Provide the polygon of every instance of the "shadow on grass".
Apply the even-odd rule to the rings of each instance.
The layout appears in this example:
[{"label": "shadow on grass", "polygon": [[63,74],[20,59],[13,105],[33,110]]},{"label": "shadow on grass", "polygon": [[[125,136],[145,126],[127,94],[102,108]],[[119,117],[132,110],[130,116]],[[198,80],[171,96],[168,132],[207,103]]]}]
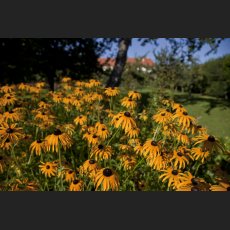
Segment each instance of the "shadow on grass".
[{"label": "shadow on grass", "polygon": [[183,105],[192,105],[203,102],[208,104],[207,108],[205,112],[208,114],[210,114],[211,110],[217,107],[222,109],[224,110],[228,108],[230,108],[230,101],[228,100],[218,98],[202,96],[200,95],[192,95],[190,98],[189,96],[185,94],[180,94],[182,95],[176,95],[174,96],[174,100],[179,103],[183,103]]}]

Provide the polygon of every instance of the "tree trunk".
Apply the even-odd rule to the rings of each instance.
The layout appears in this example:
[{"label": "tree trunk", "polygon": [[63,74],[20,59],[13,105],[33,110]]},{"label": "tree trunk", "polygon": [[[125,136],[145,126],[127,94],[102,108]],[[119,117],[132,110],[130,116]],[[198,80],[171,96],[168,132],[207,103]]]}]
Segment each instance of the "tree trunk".
[{"label": "tree trunk", "polygon": [[112,72],[107,83],[107,87],[116,87],[120,85],[122,73],[123,73],[127,58],[127,55],[128,49],[131,44],[131,38],[121,38],[119,42],[119,48],[116,59],[113,71]]}]

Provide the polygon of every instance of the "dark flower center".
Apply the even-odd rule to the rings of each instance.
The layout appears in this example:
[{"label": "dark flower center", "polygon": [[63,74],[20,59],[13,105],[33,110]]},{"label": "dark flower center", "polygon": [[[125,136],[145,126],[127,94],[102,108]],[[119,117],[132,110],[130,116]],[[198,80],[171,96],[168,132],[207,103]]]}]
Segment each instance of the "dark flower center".
[{"label": "dark flower center", "polygon": [[178,175],[178,171],[177,170],[173,170],[172,173],[174,175]]},{"label": "dark flower center", "polygon": [[215,137],[211,135],[208,137],[208,141],[213,142],[215,142]]},{"label": "dark flower center", "polygon": [[189,114],[187,112],[183,112],[183,116],[184,114],[185,116]]},{"label": "dark flower center", "polygon": [[230,185],[228,188],[227,186],[227,191],[230,191]]},{"label": "dark flower center", "polygon": [[107,129],[103,128],[102,127],[102,131],[105,131]]},{"label": "dark flower center", "polygon": [[191,188],[191,191],[200,191],[200,189],[194,186]]},{"label": "dark flower center", "polygon": [[83,116],[79,116],[80,120],[82,117]]},{"label": "dark flower center", "polygon": [[12,98],[10,97],[9,95],[7,98],[8,100]]},{"label": "dark flower center", "polygon": [[179,152],[177,152],[177,155],[180,157],[184,156],[183,155],[183,153]]},{"label": "dark flower center", "polygon": [[112,87],[110,88],[113,90],[116,88]]},{"label": "dark flower center", "polygon": [[131,114],[129,112],[125,112],[124,115],[127,117],[131,117]]},{"label": "dark flower center", "polygon": [[99,146],[98,144],[98,149],[100,149],[100,150],[104,148],[104,146],[100,144]]},{"label": "dark flower center", "polygon": [[13,133],[13,129],[9,128],[7,128],[6,133],[10,134]]},{"label": "dark flower center", "polygon": [[45,115],[45,112],[42,112],[42,115]]},{"label": "dark flower center", "polygon": [[165,113],[161,113],[161,116],[165,116]]},{"label": "dark flower center", "polygon": [[113,174],[111,169],[107,168],[103,170],[103,175],[107,177],[109,177]]},{"label": "dark flower center", "polygon": [[170,110],[168,109],[165,110],[168,112],[170,112]]},{"label": "dark flower center", "polygon": [[68,174],[72,174],[73,172],[74,171],[70,170],[69,169]]},{"label": "dark flower center", "polygon": [[157,146],[157,142],[153,141],[151,143],[152,146]]},{"label": "dark flower center", "polygon": [[55,133],[53,134],[57,136],[62,134],[61,130],[60,129],[56,129],[54,132]]},{"label": "dark flower center", "polygon": [[48,164],[46,167],[47,170],[51,168],[50,167]]},{"label": "dark flower center", "polygon": [[194,178],[193,177],[191,181],[194,186],[198,185],[198,181]]},{"label": "dark flower center", "polygon": [[11,114],[15,113],[13,111],[9,111],[10,115]]},{"label": "dark flower center", "polygon": [[203,127],[200,125],[197,126],[198,129]]},{"label": "dark flower center", "polygon": [[90,160],[89,161],[90,164],[95,164],[95,160],[92,159]]},{"label": "dark flower center", "polygon": [[10,139],[7,138],[5,142],[8,143],[10,142]]},{"label": "dark flower center", "polygon": [[97,134],[96,136],[94,133],[93,138],[97,138]]},{"label": "dark flower center", "polygon": [[132,101],[132,99],[130,97],[128,101]]},{"label": "dark flower center", "polygon": [[38,138],[37,143],[41,143],[43,142],[39,139]]},{"label": "dark flower center", "polygon": [[79,180],[74,179],[76,180],[73,181],[73,185],[74,183],[75,185],[79,183]]}]

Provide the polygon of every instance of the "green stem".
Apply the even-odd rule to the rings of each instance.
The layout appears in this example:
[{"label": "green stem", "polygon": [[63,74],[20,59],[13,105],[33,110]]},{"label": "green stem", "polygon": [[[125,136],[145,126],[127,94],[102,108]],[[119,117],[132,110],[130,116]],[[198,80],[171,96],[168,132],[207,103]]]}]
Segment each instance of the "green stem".
[{"label": "green stem", "polygon": [[33,155],[32,151],[31,151],[28,162],[27,161],[28,166],[31,162],[32,156]]},{"label": "green stem", "polygon": [[109,144],[116,135],[118,132],[119,130],[120,132],[120,126],[116,131],[108,142],[107,145],[108,147]]}]

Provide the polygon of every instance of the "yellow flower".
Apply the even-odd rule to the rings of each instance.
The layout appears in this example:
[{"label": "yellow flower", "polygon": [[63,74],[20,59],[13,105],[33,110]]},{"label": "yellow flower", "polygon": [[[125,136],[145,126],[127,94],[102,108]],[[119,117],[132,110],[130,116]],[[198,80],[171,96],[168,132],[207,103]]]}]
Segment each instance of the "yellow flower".
[{"label": "yellow flower", "polygon": [[167,168],[169,169],[163,170],[161,171],[164,172],[159,178],[162,179],[162,182],[166,181],[167,179],[168,181],[168,189],[171,185],[173,189],[177,188],[181,181],[181,174],[178,170],[174,169],[171,167]]},{"label": "yellow flower", "polygon": [[106,125],[102,124],[99,125],[94,127],[97,127],[97,134],[100,138],[100,139],[104,141],[109,135],[109,131]]},{"label": "yellow flower", "polygon": [[93,172],[91,171],[96,171],[100,168],[98,164],[95,160],[91,159],[87,160],[86,160],[80,168],[79,170],[81,174],[86,174],[89,175],[87,174]]},{"label": "yellow flower", "polygon": [[44,141],[39,139],[35,141],[30,145],[30,147],[31,153],[35,152],[35,154],[40,156],[42,151],[46,152],[44,151],[46,151],[46,146]]},{"label": "yellow flower", "polygon": [[56,164],[52,162],[45,162],[47,163],[40,162],[43,164],[39,165],[39,167],[41,171],[43,175],[44,173],[46,177],[49,176],[47,177],[55,176],[57,172],[57,164]]},{"label": "yellow flower", "polygon": [[83,125],[87,123],[87,116],[81,115],[79,116],[74,119],[74,122],[77,126],[78,124],[82,126]]},{"label": "yellow flower", "polygon": [[178,167],[179,169],[184,168],[185,168],[188,163],[189,165],[189,161],[186,154],[180,149],[176,150],[174,150],[173,153],[173,157],[171,158],[171,162],[174,162],[174,167]]},{"label": "yellow flower", "polygon": [[191,125],[191,123],[195,123],[195,118],[191,116],[189,116],[187,112],[177,112],[175,113],[177,114],[173,115],[173,119],[177,119],[178,123],[182,128],[183,129],[189,128]]},{"label": "yellow flower", "polygon": [[74,180],[75,176],[75,172],[73,170],[69,169],[70,170],[66,170],[65,175],[65,181],[68,182],[72,182]]},{"label": "yellow flower", "polygon": [[206,159],[208,158],[210,154],[209,155],[209,151],[202,151],[202,149],[200,148],[192,148],[191,151],[191,153],[195,160],[201,160],[202,164],[203,164]]},{"label": "yellow flower", "polygon": [[3,118],[7,123],[8,121],[9,120],[12,122],[16,122],[20,120],[20,114],[18,112],[10,111],[8,111],[6,112],[3,113]]},{"label": "yellow flower", "polygon": [[98,145],[93,147],[93,148],[90,155],[91,158],[95,158],[97,160],[106,160],[111,158],[113,151],[112,153],[112,149],[111,146],[105,146],[101,144]]},{"label": "yellow flower", "polygon": [[220,182],[219,185],[213,185],[210,187],[210,191],[218,191],[222,192],[226,191],[230,191],[230,183],[222,182]]},{"label": "yellow flower", "polygon": [[106,95],[111,97],[116,96],[120,93],[120,89],[119,91],[118,87],[109,87],[105,89],[105,93]]},{"label": "yellow flower", "polygon": [[23,137],[22,128],[16,128],[17,124],[10,124],[10,125],[5,122],[2,122],[1,126],[0,127],[0,139],[4,142],[8,139],[13,143],[17,141],[21,138]]},{"label": "yellow flower", "polygon": [[166,123],[170,122],[172,118],[172,115],[168,110],[164,109],[159,109],[157,113],[152,117],[154,121],[160,124],[164,124],[163,125]]},{"label": "yellow flower", "polygon": [[140,121],[141,120],[146,121],[148,118],[146,110],[144,110],[140,113],[138,113]]},{"label": "yellow flower", "polygon": [[160,155],[160,150],[159,143],[156,143],[158,142],[151,140],[153,139],[151,139],[147,140],[144,144],[141,152],[141,154],[146,157],[147,155],[152,154],[155,158],[159,153]]},{"label": "yellow flower", "polygon": [[11,144],[10,139],[7,138],[4,142],[0,143],[0,148],[4,150],[10,150],[8,149],[12,148],[12,142]]},{"label": "yellow flower", "polygon": [[147,163],[148,165],[154,169],[159,171],[162,170],[166,169],[168,165],[168,161],[166,157],[164,157],[164,154],[156,155],[156,156],[153,154],[149,154],[147,158],[146,157]]},{"label": "yellow flower", "polygon": [[136,164],[136,158],[134,156],[128,155],[127,156],[122,162],[122,164],[124,168],[124,170],[128,171],[129,170],[133,169]]},{"label": "yellow flower", "polygon": [[220,144],[219,140],[214,137],[214,136],[206,134],[202,134],[202,135],[194,137],[193,139],[195,142],[194,146],[195,145],[202,144],[202,151],[209,151],[211,154],[213,150],[216,150],[218,152],[219,149],[224,152],[224,147]]},{"label": "yellow flower", "polygon": [[5,106],[14,105],[17,100],[17,98],[16,98],[14,93],[8,93],[4,94],[2,100],[3,98],[2,102],[4,107]]},{"label": "yellow flower", "polygon": [[49,151],[51,150],[53,152],[58,152],[59,146],[59,145],[63,147],[64,149],[65,150],[71,146],[73,142],[71,137],[66,133],[63,133],[59,130],[61,129],[56,129],[53,134],[47,136],[45,139],[47,142],[46,141],[47,150]]},{"label": "yellow flower", "polygon": [[81,191],[83,187],[83,181],[76,179],[72,181],[69,188],[69,191]]},{"label": "yellow flower", "polygon": [[119,183],[118,176],[114,171],[109,168],[103,168],[97,172],[95,176],[95,181],[94,181],[96,189],[97,191],[101,186],[101,190],[104,191],[112,190],[113,191],[117,191],[119,188]]},{"label": "yellow flower", "polygon": [[130,107],[130,109],[134,109],[137,105],[136,101],[133,99],[128,97],[124,97],[121,101],[121,105],[129,109]]},{"label": "yellow flower", "polygon": [[136,91],[129,91],[128,93],[128,97],[132,99],[137,100],[141,99],[141,94]]},{"label": "yellow flower", "polygon": [[132,118],[130,113],[128,112],[121,112],[119,113],[113,117],[112,121],[111,123],[117,128],[121,127],[125,132],[128,132],[131,128],[136,127],[136,124],[133,118]]}]

